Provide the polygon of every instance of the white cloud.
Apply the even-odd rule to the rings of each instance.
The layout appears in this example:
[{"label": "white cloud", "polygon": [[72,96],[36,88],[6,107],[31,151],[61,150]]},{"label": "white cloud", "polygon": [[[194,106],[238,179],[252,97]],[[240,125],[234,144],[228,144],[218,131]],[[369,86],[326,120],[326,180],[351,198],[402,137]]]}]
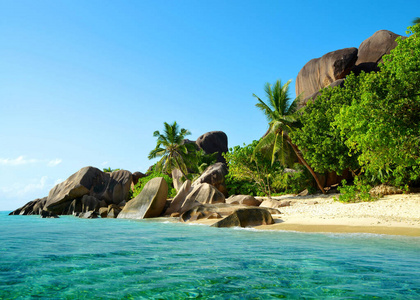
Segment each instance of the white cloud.
[{"label": "white cloud", "polygon": [[32,180],[28,183],[22,183],[22,182],[11,185],[0,187],[0,195],[4,194],[2,195],[9,197],[13,196],[20,197],[28,195],[42,191],[49,188],[50,189],[51,184],[50,184],[47,176],[42,176],[41,178]]},{"label": "white cloud", "polygon": [[23,165],[28,164],[35,163],[39,162],[39,160],[33,159],[27,159],[23,156],[20,156],[14,159],[6,158],[0,158],[0,165],[12,165],[10,166]]},{"label": "white cloud", "polygon": [[62,162],[62,159],[57,158],[52,160],[48,160],[30,159],[22,155],[16,158],[0,158],[0,165],[11,166],[15,166],[32,164],[39,163],[46,163],[47,166],[52,167],[56,166]]},{"label": "white cloud", "polygon": [[55,158],[57,159],[50,160],[47,165],[51,167],[52,167],[56,166],[62,162],[62,159]]},{"label": "white cloud", "polygon": [[102,162],[101,166],[105,166],[108,165],[108,161],[104,161],[106,162]]}]

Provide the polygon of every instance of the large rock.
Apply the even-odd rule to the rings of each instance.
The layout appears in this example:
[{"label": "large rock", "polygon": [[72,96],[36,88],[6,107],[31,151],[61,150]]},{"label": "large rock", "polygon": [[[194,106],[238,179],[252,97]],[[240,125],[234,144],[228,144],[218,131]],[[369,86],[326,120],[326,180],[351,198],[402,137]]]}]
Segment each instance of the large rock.
[{"label": "large rock", "polygon": [[173,184],[176,191],[179,191],[181,187],[183,184],[182,178],[183,176],[182,172],[178,169],[177,170],[176,168],[172,170],[171,173],[173,181]]},{"label": "large rock", "polygon": [[158,217],[162,212],[165,206],[168,193],[168,186],[164,178],[160,177],[156,177],[149,181],[138,196],[127,203],[119,214],[117,218],[130,219],[140,219]]},{"label": "large rock", "polygon": [[225,203],[225,196],[213,186],[207,183],[202,183],[204,184],[199,184],[194,186],[188,194],[177,212],[182,213],[193,208],[202,204],[210,204]]},{"label": "large rock", "polygon": [[208,132],[202,135],[196,140],[196,144],[197,144],[199,148],[203,149],[206,154],[218,153],[217,161],[220,162],[226,163],[226,161],[222,155],[222,153],[228,152],[228,140],[227,136],[224,132],[220,131],[211,131],[213,132]]},{"label": "large rock", "polygon": [[226,199],[226,203],[231,204],[237,204],[249,206],[258,206],[260,205],[262,201],[258,200],[254,197],[249,195],[234,195]]},{"label": "large rock", "polygon": [[198,205],[186,211],[181,214],[180,219],[183,222],[187,222],[196,221],[200,219],[213,219],[222,218],[222,216],[219,212],[219,210],[218,206],[214,205]]},{"label": "large rock", "polygon": [[131,189],[134,189],[134,187],[138,182],[141,178],[148,176],[144,174],[145,173],[139,172],[138,171],[133,173],[132,174],[132,178]]},{"label": "large rock", "polygon": [[345,78],[350,72],[354,66],[357,59],[358,48],[346,48],[336,51],[330,52],[322,56],[322,57],[310,60],[299,72],[296,81],[296,95],[302,95],[303,98],[307,98],[317,92],[321,89],[327,87],[335,81]]},{"label": "large rock", "polygon": [[182,211],[182,207],[186,198],[191,191],[191,182],[190,180],[186,180],[182,185],[179,190],[177,194],[173,199],[170,204],[168,208],[165,212],[164,214],[166,215],[170,215],[177,212],[181,213]]},{"label": "large rock", "polygon": [[[188,210],[184,212],[180,215],[180,220],[184,222],[197,221],[195,220],[204,219],[226,217],[232,214],[236,211],[240,209],[246,209],[251,207],[244,205],[237,205],[222,203],[216,204],[199,204]],[[272,214],[278,214],[280,213],[277,209],[267,208],[265,209]]]},{"label": "large rock", "polygon": [[250,227],[262,225],[270,225],[275,223],[270,213],[267,209],[261,208],[246,208],[244,209],[240,209],[236,211],[232,214],[225,218],[212,225],[212,227]]},{"label": "large rock", "polygon": [[[302,107],[306,106],[309,101],[309,100],[316,101],[317,97],[321,95],[321,90],[318,91],[307,97],[302,99],[298,102],[298,106],[297,109],[301,109]],[[339,79],[330,84],[327,88],[332,88],[338,86],[343,87],[344,85],[345,80],[343,79]]]},{"label": "large rock", "polygon": [[184,202],[183,207],[186,203],[195,202],[193,201],[203,204],[208,204],[225,203],[225,196],[218,190],[213,186],[207,183],[200,183],[202,184],[197,184],[193,186],[191,191],[187,196]]},{"label": "large rock", "polygon": [[80,199],[86,195],[94,197],[99,200],[104,200],[108,204],[117,204],[128,199],[130,187],[132,180],[132,175],[130,171],[122,170],[110,173],[106,173],[94,167],[85,167],[72,175],[65,181],[53,187],[49,193],[45,206],[46,209],[58,214],[64,214],[69,211],[69,208],[74,199]]},{"label": "large rock", "polygon": [[192,185],[194,187],[198,185],[203,183],[207,183],[213,186],[222,193],[226,196],[227,196],[227,189],[225,183],[225,177],[228,173],[227,167],[226,164],[222,163],[221,161],[210,166],[202,173],[198,179],[196,179]]},{"label": "large rock", "polygon": [[36,199],[27,203],[23,206],[8,214],[11,215],[40,215],[43,210],[43,206],[44,208],[47,198],[48,197],[46,197],[42,198]]},{"label": "large rock", "polygon": [[399,35],[387,30],[379,30],[370,37],[362,42],[360,46],[359,45],[358,57],[355,68],[352,70],[357,74],[361,72],[362,70],[366,72],[377,71],[379,70],[378,63],[382,62],[382,58],[385,54],[389,54],[391,50],[395,48],[398,44],[395,40],[401,35]]}]

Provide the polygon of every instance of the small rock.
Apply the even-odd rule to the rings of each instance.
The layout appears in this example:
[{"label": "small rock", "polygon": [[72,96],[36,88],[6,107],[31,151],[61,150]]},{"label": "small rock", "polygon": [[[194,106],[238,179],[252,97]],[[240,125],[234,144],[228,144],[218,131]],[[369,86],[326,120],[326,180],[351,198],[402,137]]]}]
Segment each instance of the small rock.
[{"label": "small rock", "polygon": [[81,213],[79,214],[79,218],[83,218],[88,219],[98,218],[98,214],[94,211],[89,211],[87,212]]},{"label": "small rock", "polygon": [[59,218],[58,215],[55,214],[49,211],[47,211],[43,210],[42,212],[41,210],[41,218]]}]

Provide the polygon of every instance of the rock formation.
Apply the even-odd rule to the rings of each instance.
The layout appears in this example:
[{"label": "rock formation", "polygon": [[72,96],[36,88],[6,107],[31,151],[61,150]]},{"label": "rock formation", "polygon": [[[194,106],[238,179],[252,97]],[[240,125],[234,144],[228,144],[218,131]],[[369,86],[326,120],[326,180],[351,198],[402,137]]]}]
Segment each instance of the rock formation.
[{"label": "rock formation", "polygon": [[267,209],[261,208],[246,208],[242,209],[239,209],[232,214],[225,218],[212,225],[212,227],[250,227],[262,225],[267,225],[274,224],[274,221],[270,213]]},{"label": "rock formation", "polygon": [[166,215],[170,215],[175,212],[182,213],[183,211],[182,207],[184,203],[186,198],[191,191],[191,182],[190,180],[186,180],[182,185],[179,190],[176,196],[174,197],[166,211],[163,213]]},{"label": "rock formation", "polygon": [[228,173],[228,170],[226,164],[219,162],[210,166],[203,172],[199,178],[194,181],[192,185],[193,187],[200,184],[205,183],[207,183],[213,186],[226,196],[227,196],[227,191],[225,183],[225,177]]},{"label": "rock formation", "polygon": [[[125,170],[121,170],[110,173],[106,173],[94,167],[85,167],[72,175],[63,182],[53,187],[50,191],[48,197],[32,201],[10,214],[40,214],[42,210],[47,210],[59,215],[64,214],[71,214],[84,212],[91,208],[86,207],[96,206],[97,209],[102,206],[106,206],[110,204],[118,204],[124,201],[128,200],[132,176],[131,172]],[[93,198],[84,198],[83,203],[82,200],[85,195]]]},{"label": "rock formation", "polygon": [[261,202],[261,201],[256,199],[255,197],[248,195],[234,195],[226,199],[226,203],[231,204],[236,204],[250,206],[260,206]]},{"label": "rock formation", "polygon": [[378,63],[382,62],[382,58],[385,54],[389,54],[397,45],[396,39],[401,36],[386,30],[379,30],[360,44],[359,49],[353,48],[347,48],[327,53],[320,58],[313,59],[306,64],[300,71],[296,79],[296,95],[302,95],[298,108],[304,107],[310,99],[315,100],[320,94],[320,90],[327,87],[342,86],[345,78],[351,71],[358,75],[362,71],[366,72],[379,71]]},{"label": "rock formation", "polygon": [[119,214],[117,218],[132,219],[138,219],[151,218],[160,216],[165,206],[168,193],[168,186],[164,178],[160,177],[156,177],[151,180],[145,185],[143,189],[137,197],[131,200],[127,203]]},{"label": "rock formation", "polygon": [[345,78],[349,74],[357,59],[357,55],[358,51],[357,48],[347,48],[327,53],[320,58],[310,60],[300,71],[296,79],[296,95],[301,95],[305,98],[317,92],[321,89],[326,87],[337,80]]},{"label": "rock formation", "polygon": [[196,140],[196,144],[197,144],[199,148],[203,149],[206,154],[218,153],[217,161],[220,162],[226,163],[226,161],[222,155],[222,153],[228,152],[228,140],[227,136],[224,132],[220,131],[211,131],[213,132],[208,132],[202,135]]},{"label": "rock formation", "polygon": [[366,72],[377,71],[379,70],[378,63],[382,62],[382,58],[385,54],[389,54],[391,50],[395,48],[398,44],[395,40],[401,35],[399,35],[387,30],[379,30],[370,37],[362,42],[359,48],[358,58],[356,62],[355,67],[353,70],[358,75],[362,70]]}]

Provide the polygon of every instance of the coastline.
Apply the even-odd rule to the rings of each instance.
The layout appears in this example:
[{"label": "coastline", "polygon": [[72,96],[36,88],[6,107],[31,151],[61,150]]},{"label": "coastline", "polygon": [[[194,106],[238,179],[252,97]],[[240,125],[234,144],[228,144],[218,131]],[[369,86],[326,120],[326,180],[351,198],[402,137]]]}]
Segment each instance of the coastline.
[{"label": "coastline", "polygon": [[[420,194],[415,194],[391,195],[385,196],[373,202],[345,203],[334,201],[333,197],[339,195],[321,195],[299,196],[287,195],[279,197],[273,197],[273,202],[284,201],[284,200],[291,201],[291,205],[278,208],[282,214],[272,214],[275,224],[258,226],[253,227],[258,230],[270,230],[307,232],[316,233],[362,233],[396,235],[420,237]],[[209,225],[213,224],[218,220],[199,220],[190,223]]]}]

